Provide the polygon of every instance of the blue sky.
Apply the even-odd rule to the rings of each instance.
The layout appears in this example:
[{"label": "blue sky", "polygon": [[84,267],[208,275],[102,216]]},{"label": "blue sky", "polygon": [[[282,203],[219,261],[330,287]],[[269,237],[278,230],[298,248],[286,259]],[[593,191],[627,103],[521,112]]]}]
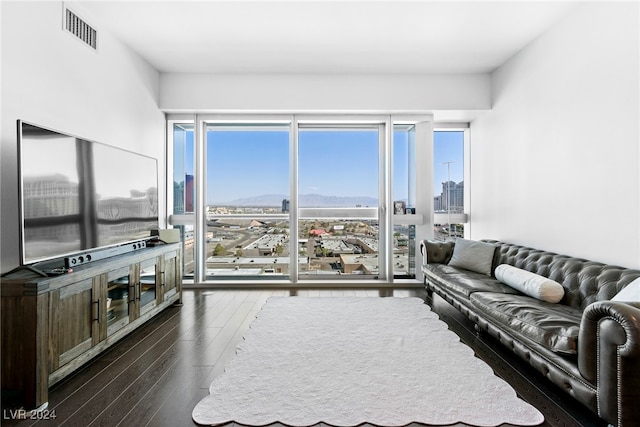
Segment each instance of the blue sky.
[{"label": "blue sky", "polygon": [[289,140],[288,131],[224,131],[208,132],[207,155],[207,203],[215,204],[236,199],[267,194],[287,194],[289,186]]},{"label": "blue sky", "polygon": [[442,190],[442,183],[447,181],[447,165],[442,163],[453,161],[450,167],[450,176],[451,180],[457,183],[463,181],[464,172],[464,135],[462,131],[440,131],[434,133],[434,196],[439,195]]},{"label": "blue sky", "polygon": [[[217,131],[208,133],[207,158],[208,181],[207,188],[207,202],[211,204],[267,194],[289,194],[289,138],[287,130],[249,131]],[[378,141],[377,132],[368,130],[338,131],[322,131],[301,130],[299,137],[299,190],[301,194],[315,193],[330,196],[366,196],[376,198],[378,193],[377,166],[378,162]],[[440,195],[443,182],[447,180],[447,165],[442,163],[451,161],[451,179],[457,183],[463,180],[463,132],[435,132],[434,137],[434,195]],[[396,144],[394,154],[394,200],[407,199],[407,145],[402,133],[396,133]],[[193,133],[188,132],[187,144],[186,173],[193,174]]]},{"label": "blue sky", "polygon": [[299,131],[299,194],[306,194],[314,193],[335,196],[364,196],[378,198],[378,130],[328,131],[307,131]]}]

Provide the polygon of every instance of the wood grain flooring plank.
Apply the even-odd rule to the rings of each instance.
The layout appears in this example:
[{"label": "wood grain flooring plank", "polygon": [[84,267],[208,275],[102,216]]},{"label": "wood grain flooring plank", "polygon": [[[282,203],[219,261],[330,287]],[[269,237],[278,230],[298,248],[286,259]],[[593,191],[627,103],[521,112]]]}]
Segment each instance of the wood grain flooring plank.
[{"label": "wood grain flooring plank", "polygon": [[213,314],[211,321],[206,326],[213,327],[222,327],[226,325],[230,320],[230,319],[235,313],[239,304],[243,303],[246,299],[248,295],[249,291],[237,291],[233,293],[233,297],[229,303],[218,312]]},{"label": "wood grain flooring plank", "polygon": [[[149,391],[169,372],[173,372],[179,369],[178,363],[179,363],[180,354],[175,345],[173,345],[165,350],[162,354],[156,356],[154,361],[142,372],[135,378],[131,375],[128,382],[117,399],[116,399],[101,412],[99,416],[95,417],[87,426],[92,427],[110,427],[118,424],[122,419],[124,414],[128,414],[141,402],[143,402]],[[132,425],[138,425],[131,419]]]},{"label": "wood grain flooring plank", "polygon": [[90,395],[90,399],[86,400],[62,425],[88,425],[95,419],[115,401],[123,396],[129,388],[131,383],[146,372],[153,364],[159,356],[160,358],[165,350],[170,347],[178,335],[178,331],[174,328],[154,344],[145,352],[128,366],[123,365],[119,373],[106,379],[106,383]]},{"label": "wood grain flooring plank", "polygon": [[151,427],[189,427],[198,426],[193,421],[191,415],[193,409],[199,401],[208,395],[208,391],[203,389],[193,389],[188,392],[178,395],[168,404],[158,408],[158,411],[150,421],[145,425]]},{"label": "wood grain flooring plank", "polygon": [[193,322],[181,324],[182,333],[180,339],[183,340],[187,340],[202,339],[205,331],[212,328],[208,325],[213,322],[223,309],[225,307],[231,302],[235,294],[226,292],[220,292],[220,296],[216,297],[215,298],[209,295],[203,295],[200,301],[200,305]]},{"label": "wood grain flooring plank", "polygon": [[[174,402],[178,396],[183,396],[187,393],[191,393],[195,390],[194,385],[209,375],[212,367],[208,366],[193,367],[181,362],[178,362],[162,376],[154,386],[150,388],[137,405],[121,418],[117,425],[122,425],[123,427],[136,426],[141,426],[149,424],[161,407],[171,406],[171,402]],[[200,396],[200,388],[198,388],[197,395]],[[187,412],[183,410],[179,412]]]}]

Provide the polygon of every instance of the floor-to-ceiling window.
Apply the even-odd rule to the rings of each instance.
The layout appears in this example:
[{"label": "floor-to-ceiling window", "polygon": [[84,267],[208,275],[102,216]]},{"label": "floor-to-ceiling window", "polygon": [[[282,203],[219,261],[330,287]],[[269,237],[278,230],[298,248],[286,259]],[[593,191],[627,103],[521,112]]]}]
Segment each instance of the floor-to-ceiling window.
[{"label": "floor-to-ceiling window", "polygon": [[379,175],[381,127],[377,125],[325,126],[310,125],[298,127],[298,230],[300,253],[309,261],[305,264],[299,264],[299,278],[322,278],[340,276],[377,278],[380,273],[380,227],[379,218],[380,194]]},{"label": "floor-to-ceiling window", "polygon": [[431,178],[419,167],[431,163],[432,127],[430,116],[399,120],[394,116],[322,117],[308,116],[249,117],[216,115],[169,119],[170,171],[173,175],[170,223],[181,229],[185,250],[185,274],[193,276],[195,282],[262,281],[289,283],[369,281],[391,283],[394,278],[416,278],[416,248],[420,239],[432,237],[431,211],[432,207]]},{"label": "floor-to-ceiling window", "polygon": [[274,123],[209,123],[206,128],[206,167],[205,171],[206,199],[206,279],[225,278],[235,278],[285,279],[289,277],[290,233],[289,228],[289,211],[287,205],[289,198],[289,152],[290,128],[288,124]]},{"label": "floor-to-ceiling window", "polygon": [[433,173],[434,177],[434,237],[439,240],[449,240],[464,236],[466,218],[464,206],[465,194],[465,186],[464,173],[465,167],[464,148],[467,130],[454,128],[452,129],[436,129],[434,133],[433,149],[434,155]]},{"label": "floor-to-ceiling window", "polygon": [[415,278],[416,269],[416,238],[416,224],[409,221],[416,214],[416,150],[415,141],[416,127],[412,124],[405,125],[395,124],[393,131],[393,192],[394,210],[393,241],[392,252],[394,277]]},{"label": "floor-to-ceiling window", "polygon": [[168,184],[167,193],[172,203],[169,210],[174,218],[183,218],[174,227],[180,231],[180,236],[183,246],[183,272],[186,277],[192,277],[194,270],[194,225],[189,219],[193,216],[194,210],[194,158],[195,154],[194,139],[194,126],[192,121],[186,120],[175,121],[170,121],[168,125],[169,139],[172,143],[167,151],[172,169],[171,178]]}]

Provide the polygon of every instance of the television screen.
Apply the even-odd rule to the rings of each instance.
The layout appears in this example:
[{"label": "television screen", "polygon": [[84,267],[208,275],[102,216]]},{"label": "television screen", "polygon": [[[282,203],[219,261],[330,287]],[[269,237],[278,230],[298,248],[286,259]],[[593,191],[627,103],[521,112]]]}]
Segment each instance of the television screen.
[{"label": "television screen", "polygon": [[111,146],[82,139],[20,121],[18,125],[19,142],[21,214],[21,263],[25,265],[69,255],[81,251],[117,245],[148,238],[152,229],[158,228],[157,163],[156,159]]}]

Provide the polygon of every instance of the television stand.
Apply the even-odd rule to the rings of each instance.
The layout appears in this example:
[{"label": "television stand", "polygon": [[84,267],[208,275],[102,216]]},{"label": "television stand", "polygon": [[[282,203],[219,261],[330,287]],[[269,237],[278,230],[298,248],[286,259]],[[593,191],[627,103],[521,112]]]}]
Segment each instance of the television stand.
[{"label": "television stand", "polygon": [[0,333],[2,343],[0,379],[3,408],[23,408],[28,411],[47,404],[49,388],[62,380],[162,311],[182,301],[182,251],[180,242],[133,251],[74,267],[72,272],[65,271],[61,274],[49,276],[33,266],[25,266],[5,275],[0,281],[2,322]]}]

